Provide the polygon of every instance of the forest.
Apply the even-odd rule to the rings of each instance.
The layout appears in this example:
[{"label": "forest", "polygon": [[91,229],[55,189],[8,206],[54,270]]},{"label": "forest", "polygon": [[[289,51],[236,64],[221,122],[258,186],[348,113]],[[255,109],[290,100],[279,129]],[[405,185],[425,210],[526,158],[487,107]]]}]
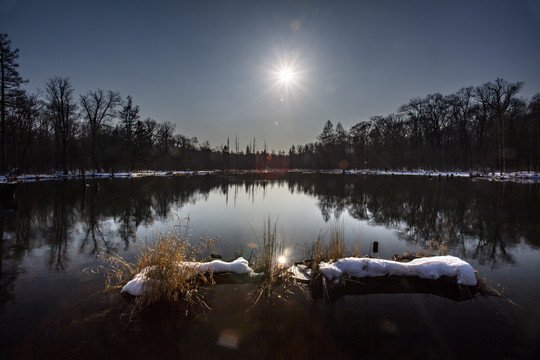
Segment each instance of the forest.
[{"label": "forest", "polygon": [[180,133],[172,122],[141,118],[140,109],[131,96],[122,96],[118,91],[97,89],[78,95],[67,77],[51,77],[38,91],[30,92],[23,87],[27,81],[18,72],[19,49],[12,50],[8,34],[0,34],[1,99],[0,104],[1,125],[0,172],[15,168],[23,172],[38,172],[91,170],[112,172],[140,170],[225,169],[284,169],[291,168],[314,169],[395,169],[474,170],[508,171],[513,170],[540,171],[540,92],[528,99],[519,96],[524,82],[510,82],[501,78],[475,86],[469,86],[447,95],[436,93],[413,98],[389,115],[373,116],[346,129],[339,122],[335,125],[327,119],[319,136],[312,143],[291,146],[288,152],[276,152],[251,140],[242,150],[237,136],[216,147]]}]

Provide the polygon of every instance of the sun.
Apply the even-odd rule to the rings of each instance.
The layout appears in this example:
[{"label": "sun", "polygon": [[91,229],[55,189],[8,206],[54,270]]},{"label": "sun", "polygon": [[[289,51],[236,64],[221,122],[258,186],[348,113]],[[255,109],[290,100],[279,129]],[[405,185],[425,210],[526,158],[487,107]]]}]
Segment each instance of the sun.
[{"label": "sun", "polygon": [[282,68],[279,73],[279,77],[280,81],[284,83],[288,83],[294,80],[294,74],[292,70],[293,69],[287,68]]},{"label": "sun", "polygon": [[284,96],[289,97],[292,93],[296,93],[303,90],[306,79],[306,71],[304,66],[299,59],[300,55],[292,55],[288,56],[275,53],[275,59],[272,66],[270,60],[267,64],[266,62],[264,70],[266,71],[268,83],[271,83],[271,89],[276,93],[280,94],[281,103],[283,100]]}]

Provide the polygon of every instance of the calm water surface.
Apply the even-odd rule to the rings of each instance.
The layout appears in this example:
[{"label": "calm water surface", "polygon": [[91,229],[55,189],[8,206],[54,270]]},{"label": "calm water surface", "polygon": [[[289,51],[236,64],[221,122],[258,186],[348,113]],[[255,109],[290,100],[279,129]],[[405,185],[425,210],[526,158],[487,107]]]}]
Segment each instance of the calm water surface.
[{"label": "calm water surface", "polygon": [[[540,185],[484,182],[442,178],[288,174],[281,176],[213,176],[94,180],[85,188],[77,181],[52,181],[21,184],[13,200],[1,200],[0,357],[26,358],[156,358],[334,358],[358,358],[361,354],[381,358],[535,358],[540,348]],[[347,251],[385,258],[408,251],[445,249],[447,253],[467,260],[503,297],[479,297],[459,302],[432,294],[391,294],[347,295],[332,303],[310,302],[303,298],[249,310],[249,284],[219,285],[208,291],[208,301],[213,310],[204,316],[185,316],[181,310],[165,308],[131,322],[123,315],[130,301],[116,293],[103,294],[103,274],[82,270],[103,265],[100,254],[110,251],[134,261],[144,244],[178,224],[188,224],[193,241],[206,234],[220,237],[213,251],[227,258],[256,256],[268,215],[278,224],[288,261],[302,260],[318,235],[324,236],[333,223],[344,226]],[[379,244],[377,253],[372,250],[375,240]]]}]

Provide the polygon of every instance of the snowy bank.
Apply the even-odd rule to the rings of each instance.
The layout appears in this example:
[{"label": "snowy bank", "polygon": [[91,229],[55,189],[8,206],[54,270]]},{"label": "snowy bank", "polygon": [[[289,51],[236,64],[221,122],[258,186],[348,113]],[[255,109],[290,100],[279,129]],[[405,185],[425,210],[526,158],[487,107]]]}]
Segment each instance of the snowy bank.
[{"label": "snowy bank", "polygon": [[[162,177],[185,176],[199,176],[223,174],[240,175],[300,173],[301,174],[370,175],[397,176],[422,176],[430,178],[440,178],[444,177],[451,178],[455,177],[470,178],[474,180],[481,179],[493,181],[509,181],[521,183],[531,183],[540,182],[540,173],[523,171],[519,172],[504,172],[503,174],[491,172],[467,171],[441,171],[417,169],[415,170],[385,170],[363,169],[353,169],[343,170],[339,169],[321,170],[297,169],[243,170],[231,170],[224,171],[218,170],[210,170],[194,171],[190,170],[178,171],[157,171],[149,170],[129,172],[118,172],[114,173],[104,172],[85,171],[85,178],[136,178],[152,176]],[[18,176],[18,181],[23,182],[28,182],[42,180],[67,179],[75,179],[83,177],[81,171],[75,171],[67,174],[58,172],[50,174],[22,174]],[[8,181],[7,177],[0,175],[0,183],[4,183]]]},{"label": "snowy bank", "polygon": [[[178,176],[213,175],[221,172],[217,170],[194,171],[189,170],[185,171],[148,171],[126,172],[114,172],[116,173],[85,171],[83,176],[87,179],[94,178],[136,178],[153,176],[154,177],[167,177]],[[44,180],[75,179],[83,178],[82,172],[77,171],[66,174],[59,172],[48,174],[22,174],[17,177],[17,182],[30,182]],[[5,183],[9,181],[7,177],[3,175],[0,175],[0,183]]]},{"label": "snowy bank", "polygon": [[[436,280],[444,276],[456,278],[457,284],[468,286],[477,286],[477,280],[475,272],[470,264],[454,256],[436,256],[415,259],[409,262],[400,262],[388,260],[365,258],[343,258],[331,263],[321,262],[319,266],[321,273],[329,280],[337,281],[344,276],[361,278],[366,277],[401,276],[409,276],[432,280]],[[249,266],[248,261],[240,257],[232,262],[217,260],[209,262],[182,262],[177,264],[179,273],[181,271],[187,280],[199,274],[208,273],[225,273],[248,274],[252,276],[257,276]],[[140,296],[148,286],[151,281],[147,274],[155,267],[148,267],[141,270],[137,275],[122,288],[121,293],[126,292],[134,296]],[[313,273],[304,265],[298,265],[288,268],[289,274],[297,280],[310,281]]]},{"label": "snowy bank", "polygon": [[[187,279],[191,278],[196,275],[209,272],[212,273],[225,273],[227,272],[239,274],[250,274],[254,271],[249,267],[248,261],[241,257],[240,257],[232,262],[225,262],[220,260],[216,260],[209,262],[182,262],[177,264],[180,272],[183,272]],[[151,271],[153,267],[148,267],[143,269],[130,281],[122,288],[121,293],[126,292],[134,296],[138,296],[142,294],[145,287],[150,280],[147,275],[149,271]]]},{"label": "snowy bank", "polygon": [[477,280],[474,270],[470,264],[456,257],[450,256],[436,256],[432,257],[419,258],[406,263],[386,260],[367,258],[344,258],[332,263],[328,263],[322,262],[319,266],[322,273],[327,279],[336,281],[344,275],[352,277],[378,277],[391,275],[404,276],[414,276],[426,279],[436,280],[443,276],[456,277],[458,285],[477,286]]}]

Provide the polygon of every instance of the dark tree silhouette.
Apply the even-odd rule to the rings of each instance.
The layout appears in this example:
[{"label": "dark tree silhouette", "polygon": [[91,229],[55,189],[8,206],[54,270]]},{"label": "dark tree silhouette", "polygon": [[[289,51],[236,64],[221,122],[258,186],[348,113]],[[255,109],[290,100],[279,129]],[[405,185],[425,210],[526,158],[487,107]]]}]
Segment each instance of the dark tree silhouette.
[{"label": "dark tree silhouette", "polygon": [[133,105],[133,101],[131,96],[127,96],[127,102],[119,113],[118,117],[120,121],[119,127],[121,136],[123,140],[124,146],[124,161],[130,169],[133,169],[135,159],[134,156],[135,151],[134,146],[135,126],[140,117],[139,112],[139,107]]},{"label": "dark tree silhouette", "polygon": [[74,99],[74,90],[68,78],[55,77],[45,82],[44,103],[39,92],[30,95],[20,88],[24,82],[17,71],[18,50],[11,50],[7,34],[0,34],[1,56],[1,133],[0,168],[5,171],[6,165],[21,167],[23,171],[61,169],[67,174],[68,168],[104,168],[112,172],[139,169],[169,170],[302,168],[309,169],[348,169],[352,168],[462,170],[499,171],[531,169],[540,170],[540,93],[528,101],[517,97],[524,83],[510,83],[500,78],[476,87],[464,87],[455,93],[447,95],[436,93],[421,97],[414,97],[391,114],[371,117],[352,126],[348,132],[339,121],[335,128],[331,120],[326,121],[322,132],[313,143],[293,145],[287,153],[270,149],[264,140],[262,149],[258,151],[255,138],[241,151],[240,140],[235,133],[234,146],[228,136],[226,144],[212,148],[208,142],[199,143],[197,137],[189,137],[179,132],[171,122],[159,122],[149,118],[141,121],[138,108],[129,95],[123,103],[118,92],[99,89],[80,96],[79,102],[84,122],[79,126],[78,106]]},{"label": "dark tree silhouette", "polygon": [[12,113],[10,130],[11,134],[11,152],[15,166],[19,168],[27,168],[29,163],[31,163],[34,154],[32,150],[38,147],[36,143],[40,137],[40,128],[46,127],[46,122],[44,108],[44,104],[40,97],[40,93],[30,94],[23,92],[17,99],[16,104]]},{"label": "dark tree silhouette", "polygon": [[[78,115],[77,111],[78,107],[74,99],[74,90],[68,78],[56,77],[48,80],[45,84],[46,97],[49,114],[53,123],[55,138],[57,158],[61,158],[62,167],[64,174],[68,174],[68,146],[75,135],[77,125]],[[61,153],[60,157],[57,153]]]},{"label": "dark tree silhouette", "polygon": [[11,40],[8,39],[8,35],[4,33],[0,33],[0,106],[1,142],[0,171],[5,171],[7,164],[6,122],[8,108],[13,107],[16,99],[21,93],[20,86],[25,82],[19,74],[17,70],[18,65],[17,60],[19,56],[19,49],[11,50]]},{"label": "dark tree silhouette", "polygon": [[332,161],[336,139],[336,133],[332,123],[329,119],[324,126],[322,133],[318,137],[320,147],[319,150],[319,155],[322,168],[328,169],[332,167]]},{"label": "dark tree silhouette", "polygon": [[536,93],[533,97],[530,102],[528,108],[528,123],[526,124],[528,143],[528,170],[532,170],[539,171],[540,169],[540,93]]},{"label": "dark tree silhouette", "polygon": [[507,125],[515,119],[519,110],[522,106],[516,96],[523,86],[523,82],[509,83],[505,79],[498,78],[493,82],[488,82],[483,85],[476,88],[475,95],[478,100],[485,108],[489,110],[489,114],[495,121],[497,133],[497,139],[499,166],[501,174],[506,171],[507,133]]},{"label": "dark tree silhouette", "polygon": [[90,91],[86,94],[80,96],[80,104],[85,118],[87,122],[90,138],[91,166],[92,164],[93,169],[98,169],[99,165],[96,152],[98,137],[102,129],[105,122],[113,117],[115,113],[115,108],[121,104],[121,98],[119,92],[109,91],[105,92],[104,90],[100,89],[94,91]]}]

